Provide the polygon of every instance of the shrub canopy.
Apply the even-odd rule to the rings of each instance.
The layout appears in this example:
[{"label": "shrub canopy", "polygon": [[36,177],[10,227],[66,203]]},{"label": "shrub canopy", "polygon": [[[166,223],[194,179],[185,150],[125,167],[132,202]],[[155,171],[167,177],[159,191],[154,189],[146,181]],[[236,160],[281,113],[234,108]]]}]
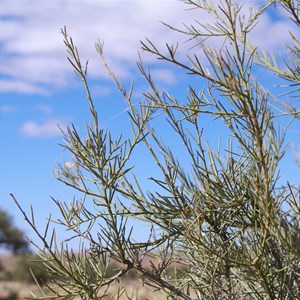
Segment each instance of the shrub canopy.
[{"label": "shrub canopy", "polygon": [[[285,127],[279,125],[284,115],[294,120],[300,115],[292,100],[299,95],[300,73],[299,69],[300,47],[296,32],[290,32],[290,42],[281,58],[256,48],[249,39],[249,35],[262,16],[277,4],[275,13],[284,10],[298,31],[300,26],[299,1],[268,1],[258,9],[243,9],[242,4],[231,1],[188,1],[186,6],[200,12],[205,11],[213,16],[214,22],[206,25],[200,17],[191,25],[186,25],[182,28],[170,28],[184,35],[193,47],[185,56],[179,55],[180,44],[166,44],[165,49],[160,49],[149,40],[142,42],[142,49],[158,58],[162,64],[169,63],[194,78],[205,79],[205,84],[189,86],[185,98],[178,98],[159,89],[151,76],[151,70],[140,61],[137,66],[149,86],[138,106],[133,99],[134,85],[127,89],[112,72],[105,59],[103,44],[97,43],[96,48],[109,74],[129,107],[129,120],[132,136],[125,139],[122,134],[114,138],[109,130],[101,128],[97,111],[89,88],[87,65],[81,62],[78,51],[66,29],[62,30],[69,60],[86,89],[91,118],[86,124],[86,135],[81,137],[74,124],[67,129],[63,147],[73,155],[72,165],[65,164],[58,167],[57,178],[83,195],[69,202],[54,200],[62,216],[57,222],[81,240],[79,249],[69,249],[67,241],[57,244],[54,233],[41,233],[34,223],[19,206],[26,219],[43,243],[40,253],[49,279],[49,286],[58,298],[69,299],[77,295],[84,299],[100,299],[108,292],[110,284],[120,282],[115,296],[119,299],[126,289],[120,281],[129,270],[135,270],[144,284],[165,292],[169,299],[300,299],[299,204],[297,187],[279,183],[280,175],[279,162],[285,154]],[[130,158],[142,145],[150,155],[160,174],[148,174],[154,188],[148,191],[143,187]],[[222,121],[225,136],[228,132],[228,140],[225,146],[221,143],[218,149],[210,146],[210,137],[206,135],[201,120],[206,115],[216,122]],[[256,76],[261,69],[286,81],[284,99],[275,97],[262,86]],[[134,241],[131,229],[127,224],[133,219],[151,225],[149,236],[143,241]],[[183,149],[180,154],[166,143],[160,119],[166,119]],[[107,269],[111,260],[118,264],[118,272],[107,277]],[[169,276],[167,270],[175,263],[185,271]],[[219,48],[209,47],[209,41],[216,38],[220,41]],[[43,299],[47,297],[41,289]],[[185,167],[188,160],[190,168]]]}]

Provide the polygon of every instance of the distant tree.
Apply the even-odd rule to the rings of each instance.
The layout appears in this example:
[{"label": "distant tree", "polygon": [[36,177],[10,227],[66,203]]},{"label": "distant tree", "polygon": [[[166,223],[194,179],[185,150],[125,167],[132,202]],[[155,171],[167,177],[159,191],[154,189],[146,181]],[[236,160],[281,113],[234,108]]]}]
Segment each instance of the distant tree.
[{"label": "distant tree", "polygon": [[[24,254],[19,256],[17,260],[13,271],[12,274],[13,279],[17,281],[21,281],[30,283],[34,283],[36,279],[41,285],[47,281],[47,274],[48,273],[43,270],[43,262],[39,257],[37,254],[30,253],[26,253]],[[34,276],[31,275],[34,274]]]},{"label": "distant tree", "polygon": [[[158,88],[151,75],[151,71],[140,62],[138,66],[148,86],[138,106],[133,98],[133,86],[126,90],[105,62],[102,44],[97,43],[97,49],[114,82],[129,106],[129,120],[133,137],[126,139],[123,135],[113,138],[109,130],[103,130],[89,88],[87,76],[87,64],[82,63],[75,45],[64,28],[63,33],[71,64],[85,86],[92,120],[86,124],[86,135],[81,137],[74,125],[66,130],[64,148],[74,155],[73,164],[67,164],[58,171],[58,179],[81,193],[82,197],[69,202],[55,201],[63,215],[57,222],[73,234],[71,238],[81,238],[79,249],[70,249],[69,239],[60,245],[56,242],[55,233],[41,232],[15,200],[25,218],[43,243],[40,252],[49,280],[49,286],[59,299],[70,299],[78,295],[82,299],[103,299],[112,283],[119,284],[114,300],[127,291],[121,280],[128,271],[135,271],[145,284],[165,293],[167,299],[300,299],[300,209],[298,188],[280,178],[280,162],[286,151],[285,142],[286,127],[279,125],[289,119],[299,118],[299,112],[289,101],[299,97],[300,79],[300,44],[298,40],[300,23],[300,2],[294,0],[266,1],[261,8],[246,10],[240,4],[230,0],[216,1],[187,0],[189,8],[210,13],[214,20],[207,25],[200,16],[194,24],[172,29],[183,34],[192,45],[185,58],[177,52],[180,45],[167,45],[163,51],[149,41],[141,43],[143,50],[191,75],[191,82],[185,97],[178,98]],[[260,19],[276,2],[278,10],[285,11],[298,33],[291,33],[287,52],[278,58],[252,45],[248,36]],[[133,166],[132,154],[141,144],[154,160],[145,163],[144,170],[153,184],[150,191],[145,188]],[[268,86],[262,86],[256,76],[263,71],[265,75],[285,81],[284,98],[277,98],[268,92]],[[225,145],[220,142],[219,148],[210,146],[205,124],[208,120],[223,127],[221,133],[227,140]],[[139,220],[153,228],[144,241],[134,241],[128,221],[133,219]],[[177,146],[182,147],[180,152],[174,146],[168,146],[170,130],[174,130],[174,138],[178,138]],[[118,272],[106,276],[110,259],[117,262]],[[178,277],[174,271],[171,276],[167,272],[173,264],[184,266]],[[148,175],[147,164],[156,164],[158,172]],[[214,49],[209,42],[215,37],[218,42]],[[48,298],[44,293],[36,299]],[[171,127],[166,137],[167,123]],[[146,298],[156,298],[153,293]],[[153,260],[149,268],[149,257]]]},{"label": "distant tree", "polygon": [[0,210],[0,247],[5,248],[11,251],[16,254],[21,254],[25,252],[29,251],[29,243],[26,238],[24,232],[23,232],[13,225],[12,218],[6,211],[2,210]]}]

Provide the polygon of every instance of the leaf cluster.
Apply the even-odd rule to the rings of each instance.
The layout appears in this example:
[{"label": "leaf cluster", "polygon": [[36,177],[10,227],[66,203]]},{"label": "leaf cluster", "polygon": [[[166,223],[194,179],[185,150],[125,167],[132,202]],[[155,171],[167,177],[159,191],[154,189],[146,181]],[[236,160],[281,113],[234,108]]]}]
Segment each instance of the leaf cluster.
[{"label": "leaf cluster", "polygon": [[[149,87],[138,107],[133,100],[134,84],[127,89],[117,78],[105,60],[103,44],[99,42],[96,47],[106,69],[128,105],[132,138],[126,139],[121,135],[116,138],[99,126],[99,118],[89,88],[86,64],[82,64],[76,47],[64,28],[62,32],[69,55],[68,59],[85,86],[92,121],[86,123],[86,136],[81,137],[74,125],[65,131],[65,143],[63,147],[74,155],[72,165],[60,165],[57,174],[59,180],[81,193],[82,198],[75,198],[69,203],[53,199],[60,210],[62,219],[55,221],[74,234],[70,238],[81,238],[77,252],[68,248],[68,240],[57,246],[55,232],[48,234],[50,219],[44,235],[36,228],[33,215],[29,218],[19,205],[26,219],[43,243],[40,249],[47,272],[51,278],[49,286],[58,298],[69,299],[77,295],[84,299],[103,299],[112,283],[120,282],[129,271],[135,271],[144,284],[163,291],[169,299],[296,299],[300,297],[299,265],[300,261],[299,248],[300,242],[298,189],[288,183],[280,184],[280,162],[286,151],[285,142],[286,128],[280,126],[280,116],[289,115],[291,120],[298,116],[296,108],[271,95],[255,77],[256,71],[262,67],[287,81],[289,91],[295,94],[299,89],[299,44],[295,34],[291,33],[290,55],[283,59],[286,68],[280,69],[274,56],[252,46],[249,35],[261,17],[275,2],[287,11],[292,21],[299,27],[299,1],[269,1],[256,11],[252,9],[245,15],[242,5],[229,0],[219,1],[190,1],[186,3],[195,10],[206,11],[214,16],[215,24],[205,24],[200,21],[178,28],[168,27],[184,35],[197,52],[183,59],[178,53],[180,45],[166,45],[166,49],[158,49],[149,39],[142,43],[142,49],[154,55],[164,63],[175,65],[191,76],[207,81],[207,85],[202,88],[189,86],[184,100],[158,90],[149,70],[140,60],[138,68]],[[136,150],[142,146],[147,150],[159,171],[159,175],[153,174],[148,177],[156,188],[150,191],[143,189],[130,159]],[[206,128],[201,122],[203,115],[211,117],[215,123],[221,121],[229,138],[225,147],[220,143],[217,149],[211,146],[205,135]],[[161,119],[166,119],[183,149],[179,158],[174,149],[169,147],[160,129]],[[128,225],[132,219],[150,225],[149,235],[144,241],[135,241],[132,234],[134,228]],[[111,260],[117,263],[116,272],[107,276],[106,270]],[[169,277],[168,270],[175,264],[183,271]],[[210,39],[220,40],[220,49],[209,47]],[[115,297],[120,298],[125,289],[121,283]],[[190,161],[190,170],[184,167]]]}]

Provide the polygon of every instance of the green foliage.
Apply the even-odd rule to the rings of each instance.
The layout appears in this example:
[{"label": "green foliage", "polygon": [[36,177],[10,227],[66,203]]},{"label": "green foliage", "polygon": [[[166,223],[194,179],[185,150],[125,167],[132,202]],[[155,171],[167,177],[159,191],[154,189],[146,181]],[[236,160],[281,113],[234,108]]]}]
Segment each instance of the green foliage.
[{"label": "green foliage", "polygon": [[11,276],[9,272],[5,270],[5,269],[1,263],[0,261],[0,281],[10,280],[11,278]]},{"label": "green foliage", "polygon": [[[65,133],[64,149],[70,152],[74,158],[72,167],[59,167],[57,175],[58,179],[82,194],[82,198],[74,199],[69,203],[54,200],[63,217],[56,221],[82,242],[77,250],[70,250],[66,240],[59,248],[53,232],[41,233],[35,225],[33,215],[30,219],[13,197],[25,218],[44,245],[40,249],[49,281],[49,286],[59,299],[70,299],[76,295],[84,299],[101,299],[112,283],[120,283],[117,294],[123,294],[122,278],[130,271],[135,271],[144,284],[165,292],[167,299],[300,299],[300,251],[298,189],[290,184],[280,184],[280,161],[285,154],[285,128],[280,126],[283,116],[289,116],[291,120],[300,116],[297,109],[266,91],[255,76],[261,68],[287,81],[285,99],[298,92],[300,84],[299,71],[300,46],[295,34],[291,34],[291,44],[284,59],[286,67],[281,69],[274,56],[251,45],[249,34],[260,19],[274,3],[288,12],[291,20],[299,29],[299,1],[269,1],[257,11],[251,10],[245,15],[241,5],[228,0],[220,1],[188,1],[187,5],[196,10],[209,12],[214,18],[213,24],[202,24],[200,18],[194,25],[185,25],[183,29],[170,28],[185,35],[200,54],[187,54],[185,58],[177,54],[180,45],[166,45],[166,49],[160,50],[151,41],[142,42],[142,49],[164,62],[172,64],[195,78],[205,79],[206,87],[189,87],[184,101],[159,90],[152,79],[150,70],[139,61],[139,69],[149,87],[138,107],[134,104],[132,85],[128,91],[105,62],[103,44],[98,43],[96,47],[110,75],[130,108],[129,119],[133,138],[125,139],[122,134],[114,138],[109,131],[101,128],[87,80],[87,64],[82,64],[76,47],[65,29],[62,31],[70,62],[86,89],[92,121],[86,123],[86,135],[81,138],[75,126],[69,127]],[[160,173],[148,175],[155,188],[148,192],[142,185],[131,161],[132,154],[142,145],[149,152]],[[227,145],[220,144],[218,149],[211,147],[205,136],[205,126],[200,122],[205,114],[215,121],[221,120],[228,137]],[[127,223],[133,219],[152,226],[149,235],[145,241],[134,241]],[[177,152],[168,146],[161,129],[163,120],[167,120],[184,154],[177,157]],[[171,275],[167,272],[175,263],[183,266],[185,272]],[[218,39],[220,47],[216,49],[208,46],[210,39]],[[108,272],[111,260],[118,263],[116,272]],[[190,169],[182,167],[190,161]],[[40,298],[48,298],[42,291]]]},{"label": "green foliage", "polygon": [[17,253],[23,253],[28,251],[29,249],[29,244],[26,239],[25,236],[24,232],[23,232],[14,226],[12,222],[12,218],[8,215],[8,213],[2,210],[0,210],[0,246],[8,249],[12,251],[16,254]]},{"label": "green foliage", "polygon": [[46,282],[48,278],[47,272],[45,272],[45,268],[43,262],[39,256],[35,254],[26,253],[18,257],[15,268],[14,269],[12,274],[14,279],[17,281],[25,282],[30,283],[35,283],[36,281],[40,284],[42,284]]}]

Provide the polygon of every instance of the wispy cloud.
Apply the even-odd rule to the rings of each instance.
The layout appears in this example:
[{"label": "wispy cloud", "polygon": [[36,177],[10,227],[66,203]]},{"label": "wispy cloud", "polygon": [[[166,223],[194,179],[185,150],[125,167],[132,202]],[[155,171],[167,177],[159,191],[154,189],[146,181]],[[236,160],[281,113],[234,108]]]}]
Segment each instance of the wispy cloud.
[{"label": "wispy cloud", "polygon": [[34,121],[28,121],[24,123],[21,129],[21,133],[26,137],[31,138],[48,138],[58,136],[62,134],[60,130],[66,127],[66,126],[61,120],[55,119],[49,119],[51,120],[47,120],[42,123],[38,123]]},{"label": "wispy cloud", "polygon": [[111,88],[109,86],[105,86],[97,84],[96,85],[92,85],[91,88],[91,92],[94,97],[98,96],[109,95],[111,92]]},{"label": "wispy cloud", "polygon": [[[32,80],[29,82],[26,80],[21,80],[13,78],[12,79],[0,80],[0,93],[8,93],[13,92],[23,94],[36,94],[45,95],[49,94],[49,92],[46,88],[41,86]],[[1,66],[0,68],[0,75],[1,73]]]},{"label": "wispy cloud", "polygon": [[0,112],[1,114],[14,112],[16,109],[17,108],[11,105],[2,104],[4,105],[0,105]]},{"label": "wispy cloud", "polygon": [[[99,57],[95,49],[95,42],[99,39],[105,42],[105,51],[107,58],[115,72],[123,78],[128,77],[132,71],[132,66],[137,59],[137,53],[140,48],[140,40],[147,36],[154,39],[158,43],[163,44],[166,36],[167,29],[158,22],[164,19],[176,19],[182,11],[182,3],[178,1],[177,6],[171,1],[159,1],[159,10],[157,1],[78,1],[74,2],[64,1],[49,1],[32,2],[27,0],[20,2],[2,1],[0,16],[8,16],[0,21],[1,30],[0,36],[2,61],[0,67],[0,73],[9,79],[0,84],[0,91],[14,91],[22,93],[35,93],[40,94],[46,91],[41,85],[48,86],[48,90],[64,87],[70,83],[69,79],[74,74],[66,59],[66,51],[62,41],[61,28],[66,25],[77,46],[83,60],[89,59],[90,63],[89,74],[94,78],[106,77],[106,73],[99,62]],[[172,38],[172,34],[167,37]]]},{"label": "wispy cloud", "polygon": [[[96,40],[106,41],[104,49],[110,64],[119,76],[126,78],[132,74],[132,67],[137,59],[137,53],[140,48],[139,41],[148,36],[158,47],[164,47],[166,42],[175,42],[183,38],[158,22],[162,20],[176,27],[182,27],[182,24],[190,24],[200,11],[189,11],[182,1],[171,0],[167,1],[129,1],[125,0],[103,1],[14,1],[2,0],[0,15],[0,28],[1,57],[0,74],[6,79],[0,81],[0,92],[12,92],[38,94],[44,94],[53,90],[63,88],[72,83],[73,73],[65,57],[66,53],[59,29],[66,25],[76,44],[83,60],[90,59],[90,69],[89,74],[94,78],[105,78],[105,71],[100,67],[99,58],[94,46]],[[266,16],[257,28],[252,41],[262,43],[265,47],[283,45],[288,39],[288,25],[283,21],[273,21]],[[166,83],[172,83],[171,73],[164,71],[166,75]],[[209,21],[213,17],[205,15],[200,21]],[[260,1],[252,0],[255,4],[259,5]],[[267,33],[270,38],[265,38]]]},{"label": "wispy cloud", "polygon": [[40,112],[45,115],[49,116],[51,115],[53,111],[51,106],[44,104],[39,104],[35,106],[34,109],[39,112]]},{"label": "wispy cloud", "polygon": [[167,69],[153,69],[151,72],[151,77],[152,75],[153,79],[165,84],[172,85],[176,83],[177,82],[175,74],[171,70]]}]

